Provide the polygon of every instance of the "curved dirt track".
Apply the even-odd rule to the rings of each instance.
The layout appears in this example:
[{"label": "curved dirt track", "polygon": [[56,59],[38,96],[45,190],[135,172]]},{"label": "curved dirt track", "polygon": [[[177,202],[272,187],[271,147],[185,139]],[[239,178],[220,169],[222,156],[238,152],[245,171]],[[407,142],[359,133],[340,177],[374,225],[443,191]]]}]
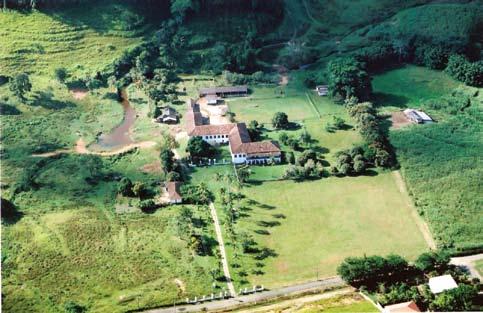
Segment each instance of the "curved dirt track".
[{"label": "curved dirt track", "polygon": [[32,156],[37,157],[51,157],[67,153],[86,154],[104,156],[110,156],[119,154],[124,153],[133,149],[138,148],[142,148],[140,149],[154,147],[157,143],[153,141],[144,141],[130,144],[114,150],[110,151],[92,151],[88,150],[84,141],[81,137],[76,143],[75,147],[72,149],[62,149],[50,152],[37,154],[32,154]]}]

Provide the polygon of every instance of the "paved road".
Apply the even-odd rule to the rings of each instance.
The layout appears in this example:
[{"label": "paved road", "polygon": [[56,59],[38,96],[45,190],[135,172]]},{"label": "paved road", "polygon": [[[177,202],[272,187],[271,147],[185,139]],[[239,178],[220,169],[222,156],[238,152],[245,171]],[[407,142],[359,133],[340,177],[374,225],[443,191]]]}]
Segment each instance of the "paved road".
[{"label": "paved road", "polygon": [[478,260],[482,260],[483,258],[483,253],[479,254],[462,257],[457,257],[451,258],[451,259],[450,263],[459,266],[466,268],[472,276],[481,279],[479,280],[483,280],[481,275],[480,274],[476,269],[474,265],[474,262]]},{"label": "paved road", "polygon": [[216,210],[214,204],[210,201],[210,211],[214,222],[215,230],[220,249],[221,254],[221,258],[224,275],[227,281],[228,289],[231,295],[236,296],[235,288],[234,287],[229,270],[224,243],[221,229],[219,221]]},{"label": "paved road", "polygon": [[253,304],[284,296],[293,295],[320,289],[334,287],[345,286],[345,284],[340,277],[337,276],[312,282],[305,283],[281,288],[249,295],[235,297],[230,299],[210,302],[194,305],[185,305],[181,306],[144,311],[146,313],[152,313],[197,312],[204,310],[212,311],[225,310],[248,304]]}]

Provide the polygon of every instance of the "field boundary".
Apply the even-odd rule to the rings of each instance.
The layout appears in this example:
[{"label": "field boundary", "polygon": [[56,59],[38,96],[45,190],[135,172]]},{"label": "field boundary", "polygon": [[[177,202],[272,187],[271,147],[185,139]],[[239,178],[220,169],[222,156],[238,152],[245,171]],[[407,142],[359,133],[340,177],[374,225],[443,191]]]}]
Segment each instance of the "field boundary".
[{"label": "field boundary", "polygon": [[409,207],[411,211],[411,215],[413,218],[417,226],[421,232],[428,246],[432,250],[437,250],[437,245],[431,233],[430,229],[428,225],[419,214],[407,190],[406,184],[399,170],[392,172],[396,184],[399,190]]},{"label": "field boundary", "polygon": [[308,101],[311,105],[315,111],[319,119],[323,117],[322,116],[321,114],[315,105],[310,97],[309,93],[307,92],[305,93],[308,100]]}]

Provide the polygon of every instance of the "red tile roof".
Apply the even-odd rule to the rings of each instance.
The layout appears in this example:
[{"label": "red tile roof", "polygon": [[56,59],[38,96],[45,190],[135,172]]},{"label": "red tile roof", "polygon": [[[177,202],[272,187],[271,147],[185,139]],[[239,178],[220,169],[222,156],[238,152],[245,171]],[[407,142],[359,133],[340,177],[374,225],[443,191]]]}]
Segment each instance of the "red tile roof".
[{"label": "red tile roof", "polygon": [[191,136],[196,136],[217,135],[228,135],[233,128],[234,128],[236,124],[225,124],[221,125],[202,125],[194,127],[191,131],[187,132]]},{"label": "red tile roof", "polygon": [[167,182],[166,184],[166,188],[168,193],[169,199],[173,201],[176,200],[182,200],[182,198],[179,191],[181,184],[180,182]]},{"label": "red tile roof", "polygon": [[384,313],[394,313],[413,312],[421,312],[419,308],[416,304],[415,302],[411,301],[407,302],[386,306],[384,309]]},{"label": "red tile roof", "polygon": [[250,136],[245,123],[236,123],[217,125],[203,125],[203,118],[200,112],[199,105],[190,99],[188,102],[188,109],[185,116],[186,120],[186,126],[189,137],[190,136],[229,135],[229,139],[230,149],[232,154],[245,153],[243,154],[269,155],[278,154],[281,152],[279,147],[275,142],[271,141],[251,142]]}]

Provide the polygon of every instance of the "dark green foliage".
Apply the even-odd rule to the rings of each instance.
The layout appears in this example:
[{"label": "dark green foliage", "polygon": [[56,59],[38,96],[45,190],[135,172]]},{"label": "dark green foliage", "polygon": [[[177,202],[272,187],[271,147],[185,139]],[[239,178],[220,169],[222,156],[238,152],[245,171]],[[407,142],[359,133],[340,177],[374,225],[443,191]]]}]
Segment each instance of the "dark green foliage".
[{"label": "dark green foliage", "polygon": [[247,129],[249,133],[250,137],[252,141],[259,141],[261,138],[262,131],[263,127],[263,124],[259,124],[258,121],[254,120],[253,120],[249,122]]},{"label": "dark green foliage", "polygon": [[138,205],[139,209],[143,211],[144,212],[149,212],[156,208],[156,206],[155,202],[151,199],[146,199],[148,200],[144,200],[140,201]]},{"label": "dark green foliage", "polygon": [[287,114],[283,112],[276,112],[272,119],[273,128],[274,127],[277,129],[286,129],[289,127],[289,123]]},{"label": "dark green foliage", "polygon": [[372,104],[368,102],[348,106],[349,113],[356,121],[356,125],[367,144],[367,148],[364,150],[373,150],[370,152],[365,153],[365,159],[378,167],[391,167],[395,165],[395,158],[393,154],[393,149],[384,132],[379,121],[379,118]]},{"label": "dark green foliage", "polygon": [[73,301],[69,301],[64,304],[64,308],[66,313],[82,313],[87,312],[87,308],[84,306]]},{"label": "dark green foliage", "polygon": [[287,162],[290,164],[295,164],[295,156],[293,152],[291,151],[290,151],[287,156]]},{"label": "dark green foliage", "polygon": [[441,248],[453,249],[458,251],[468,249],[482,249],[483,235],[481,231],[481,186],[477,183],[482,175],[483,162],[480,156],[483,148],[480,138],[482,121],[480,109],[471,107],[461,114],[444,122],[431,125],[427,127],[415,127],[405,131],[391,133],[391,141],[395,146],[402,169],[410,191],[415,197],[415,201],[418,209],[429,223],[438,244]]},{"label": "dark green foliage", "polygon": [[441,251],[439,252],[427,252],[420,255],[414,263],[415,267],[422,271],[426,273],[428,272],[435,271],[435,270],[441,272],[447,268],[450,261],[450,256],[446,253]]},{"label": "dark green foliage", "polygon": [[[283,176],[284,178],[288,179],[292,179],[296,181],[301,181],[307,179],[316,179],[327,176],[326,171],[322,165],[321,161],[318,154],[314,151],[309,149],[302,152],[297,159],[296,165],[292,165],[287,168]],[[290,160],[289,159],[289,163],[294,164],[290,162],[296,160]],[[292,157],[288,157],[295,159],[292,154]]]},{"label": "dark green foliage", "polygon": [[31,91],[32,87],[29,77],[26,73],[22,73],[15,76],[10,80],[10,89],[21,101],[25,100],[25,93]]},{"label": "dark green foliage", "polygon": [[386,258],[379,256],[359,257],[351,257],[347,258],[341,263],[337,269],[337,273],[348,283],[356,286],[372,284],[373,285],[380,282],[386,282],[394,279],[394,276],[404,272],[408,269],[408,264],[405,259],[397,255],[390,255]]},{"label": "dark green foliage", "polygon": [[20,213],[14,203],[11,201],[2,197],[1,200],[0,210],[1,209],[0,215],[1,213],[1,218],[8,221],[14,219],[20,215]]},{"label": "dark green foliage", "polygon": [[132,193],[136,196],[140,198],[142,198],[146,195],[147,191],[147,189],[143,182],[135,182],[132,188]]},{"label": "dark green foliage", "polygon": [[445,68],[448,62],[449,52],[448,50],[440,46],[433,46],[423,45],[416,48],[415,55],[415,59],[414,61],[418,64],[423,65],[429,68],[434,69],[441,70]]},{"label": "dark green foliage", "polygon": [[167,147],[163,147],[160,152],[160,156],[161,166],[165,173],[167,173],[173,171],[175,162],[174,159],[174,153]]},{"label": "dark green foliage", "polygon": [[474,311],[473,304],[478,294],[478,288],[479,287],[465,284],[460,284],[457,288],[445,291],[442,293],[436,296],[435,300],[429,306],[430,310],[435,311],[443,312],[462,311]]},{"label": "dark green foliage", "polygon": [[372,90],[370,78],[363,64],[352,57],[345,57],[343,58],[338,58],[330,61],[327,67],[329,90],[332,96],[339,96],[345,99],[353,96],[363,101],[368,100]]},{"label": "dark green foliage", "polygon": [[123,177],[120,181],[118,185],[118,193],[119,193],[124,196],[131,196],[133,195],[132,190],[133,185],[132,181],[128,178],[127,177]]},{"label": "dark green foliage", "polygon": [[447,66],[445,72],[454,78],[458,80],[463,82],[468,85],[478,87],[483,87],[483,61],[474,62],[470,62],[464,57],[460,55],[450,55]]},{"label": "dark green foliage", "polygon": [[54,75],[57,80],[62,83],[64,83],[68,75],[68,73],[66,69],[62,67],[63,68],[56,68],[54,72]]},{"label": "dark green foliage", "polygon": [[419,293],[417,286],[409,286],[404,283],[398,283],[393,285],[386,289],[384,288],[382,293],[377,297],[378,302],[384,306],[413,300],[416,304],[420,302],[422,297]]},{"label": "dark green foliage", "polygon": [[186,150],[186,152],[188,152],[192,158],[196,160],[202,158],[206,158],[213,157],[216,152],[215,148],[205,141],[201,137],[195,136],[197,137],[191,137],[188,142]]},{"label": "dark green foliage", "polygon": [[227,71],[223,71],[223,78],[229,83],[233,85],[239,85],[256,84],[265,83],[272,84],[277,83],[279,79],[277,75],[266,73],[259,71],[255,72],[252,74],[247,74],[235,73]]},{"label": "dark green foliage", "polygon": [[181,193],[184,202],[192,204],[207,204],[214,200],[214,196],[204,183],[201,183],[197,185],[185,184],[181,186]]}]

